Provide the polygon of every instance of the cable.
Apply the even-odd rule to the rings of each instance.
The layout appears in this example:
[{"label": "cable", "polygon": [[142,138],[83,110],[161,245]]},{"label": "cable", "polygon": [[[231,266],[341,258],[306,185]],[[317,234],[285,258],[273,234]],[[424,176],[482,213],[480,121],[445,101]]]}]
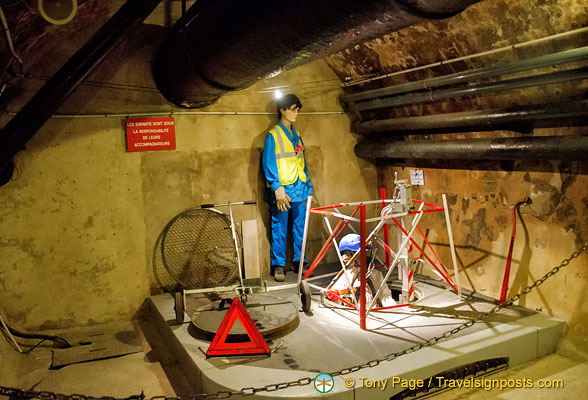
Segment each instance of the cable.
[{"label": "cable", "polygon": [[54,342],[54,347],[59,348],[69,348],[73,346],[67,341],[63,338],[59,336],[48,335],[44,334],[32,334],[21,332],[13,328],[7,324],[8,329],[11,334],[17,337],[28,339],[36,339],[49,340]]},{"label": "cable", "polygon": [[500,299],[496,302],[499,304],[503,303],[506,299],[507,294],[511,263],[514,244],[516,233],[516,213],[518,209],[521,205],[527,205],[531,203],[531,200],[528,196],[515,204],[512,210],[512,215],[513,227],[512,231],[511,238],[505,271],[501,290],[501,294]]}]

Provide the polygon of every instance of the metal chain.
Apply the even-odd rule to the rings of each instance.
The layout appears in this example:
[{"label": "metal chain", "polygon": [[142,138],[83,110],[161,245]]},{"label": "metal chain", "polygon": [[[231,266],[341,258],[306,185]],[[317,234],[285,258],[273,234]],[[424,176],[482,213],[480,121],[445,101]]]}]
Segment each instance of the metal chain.
[{"label": "metal chain", "polygon": [[[565,259],[557,266],[517,294],[504,302],[496,305],[488,312],[484,313],[438,336],[417,344],[401,351],[389,354],[384,357],[372,360],[368,362],[329,373],[332,377],[353,373],[365,368],[375,367],[385,361],[391,361],[403,355],[415,352],[425,347],[431,346],[460,332],[472,326],[476,323],[487,319],[501,309],[511,305],[522,297],[557,273],[585,251],[588,247],[588,241],[582,245],[580,249],[573,252],[569,258]],[[94,397],[76,394],[66,395],[43,391],[44,392],[28,391],[0,386],[0,395],[15,399],[67,400],[144,400],[144,395],[133,396],[122,399],[111,397]],[[310,385],[314,379],[308,377],[292,381],[266,385],[258,388],[252,387],[243,388],[237,391],[231,391],[227,390],[209,394],[198,394],[191,396],[189,400],[226,399],[235,396],[247,397],[260,392],[271,392],[291,387]],[[150,400],[187,400],[187,398],[177,398],[161,396],[150,397]]]}]

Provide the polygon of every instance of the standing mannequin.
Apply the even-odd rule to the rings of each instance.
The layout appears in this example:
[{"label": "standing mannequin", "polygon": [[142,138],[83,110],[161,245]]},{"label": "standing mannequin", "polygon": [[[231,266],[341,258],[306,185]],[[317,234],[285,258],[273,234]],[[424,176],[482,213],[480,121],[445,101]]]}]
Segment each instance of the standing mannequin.
[{"label": "standing mannequin", "polygon": [[293,125],[302,106],[298,96],[289,94],[277,100],[277,111],[279,122],[267,134],[262,155],[262,164],[267,183],[266,198],[270,205],[272,239],[271,244],[271,274],[275,280],[280,282],[285,280],[286,251],[286,241],[288,229],[288,218],[292,217],[292,231],[294,252],[293,257],[294,272],[297,272],[300,258],[305,221],[306,203],[308,196],[313,194],[313,187],[310,181],[306,162],[303,141]]}]

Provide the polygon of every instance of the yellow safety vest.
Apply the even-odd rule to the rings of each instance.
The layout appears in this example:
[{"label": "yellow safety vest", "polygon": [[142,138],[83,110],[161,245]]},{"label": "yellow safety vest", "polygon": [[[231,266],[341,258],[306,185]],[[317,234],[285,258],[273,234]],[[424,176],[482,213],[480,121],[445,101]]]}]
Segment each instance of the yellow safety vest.
[{"label": "yellow safety vest", "polygon": [[[289,185],[295,183],[298,178],[303,182],[307,182],[307,177],[305,171],[305,161],[303,151],[296,153],[292,143],[282,128],[278,124],[268,132],[273,136],[275,144],[275,152],[278,170],[279,180],[282,185]],[[298,139],[298,145],[302,145],[302,140],[299,134]]]}]

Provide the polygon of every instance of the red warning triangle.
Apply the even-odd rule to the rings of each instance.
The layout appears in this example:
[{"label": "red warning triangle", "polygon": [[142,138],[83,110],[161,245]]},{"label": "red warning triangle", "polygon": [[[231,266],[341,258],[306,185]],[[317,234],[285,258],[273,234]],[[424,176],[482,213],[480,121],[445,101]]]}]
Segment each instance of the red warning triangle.
[{"label": "red warning triangle", "polygon": [[[259,355],[261,354],[270,355],[271,351],[264,339],[251,318],[238,298],[235,297],[206,353],[206,357],[222,356],[245,355]],[[246,342],[230,343],[225,342],[237,318],[241,323],[250,341]]]}]

